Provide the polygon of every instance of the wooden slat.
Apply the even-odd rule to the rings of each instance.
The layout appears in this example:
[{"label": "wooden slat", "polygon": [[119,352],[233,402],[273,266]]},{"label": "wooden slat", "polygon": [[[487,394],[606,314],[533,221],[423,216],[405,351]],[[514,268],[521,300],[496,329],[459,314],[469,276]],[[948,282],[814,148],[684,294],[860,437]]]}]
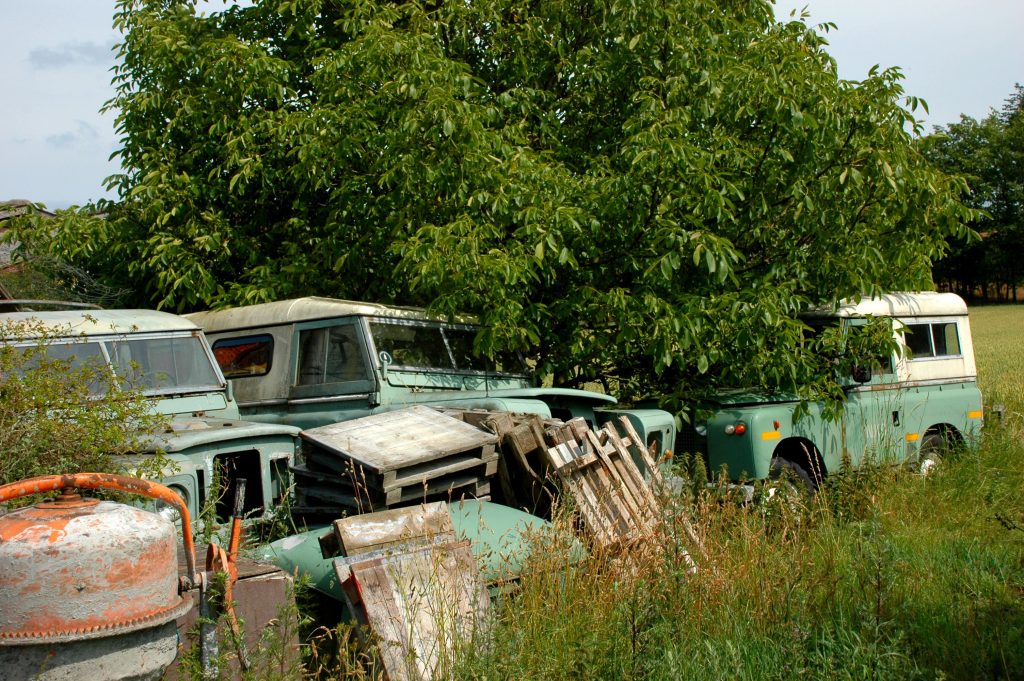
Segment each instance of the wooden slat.
[{"label": "wooden slat", "polygon": [[439,536],[448,536],[454,540],[454,532],[447,506],[444,502],[436,502],[420,506],[383,511],[335,520],[332,526],[341,549],[349,557],[415,538]]},{"label": "wooden slat", "polygon": [[658,504],[651,490],[636,465],[629,451],[612,424],[604,429],[607,433],[609,445],[616,451],[616,464],[621,470],[626,483],[636,496],[639,507],[644,509],[644,521],[653,520]]},{"label": "wooden slat", "polygon": [[368,625],[376,635],[382,669],[389,681],[426,681],[450,676],[456,647],[472,639],[475,628],[485,623],[490,603],[468,541],[463,541],[419,549],[352,564],[350,568],[352,578],[357,585]]},{"label": "wooden slat", "polygon": [[420,484],[424,481],[439,477],[485,464],[496,463],[485,475],[493,474],[496,470],[497,455],[493,445],[487,445],[474,451],[452,456],[386,473],[383,479],[383,490],[388,491],[413,484]]},{"label": "wooden slat", "polygon": [[602,460],[602,465],[593,467],[585,470],[583,475],[594,488],[605,509],[606,514],[618,529],[618,537],[628,536],[634,528],[634,522],[633,515],[623,497],[621,486],[614,481],[613,477],[614,473],[609,468],[606,457],[602,455],[600,443],[595,438],[591,439],[593,433],[589,432],[588,437],[593,448],[596,444],[598,457]]},{"label": "wooden slat", "polygon": [[[596,546],[611,547],[623,547],[649,536],[660,519],[659,502],[640,472],[629,448],[634,442],[621,437],[612,423],[596,433],[573,423],[573,429],[560,429],[555,433],[549,430],[548,435],[553,438],[570,437],[569,441],[547,448],[549,462],[555,473],[565,484],[565,489],[575,497],[584,528]],[[634,430],[632,436],[636,442],[640,441]],[[581,439],[575,440],[577,432]]]},{"label": "wooden slat", "polygon": [[599,457],[592,453],[586,453],[581,456],[571,459],[555,470],[557,474],[562,476],[571,475],[578,472],[580,469],[600,463]]},{"label": "wooden slat", "polygon": [[474,497],[490,494],[490,484],[488,479],[477,476],[467,475],[429,481],[426,485],[394,489],[386,493],[385,502],[387,506],[408,502],[422,501],[429,497],[447,494],[456,499],[463,495]]},{"label": "wooden slat", "polygon": [[664,479],[658,466],[647,449],[646,444],[638,434],[627,416],[621,416],[619,420],[626,435],[637,449],[641,459],[650,472],[651,478],[654,483],[654,489],[660,493],[664,493],[666,489]]},{"label": "wooden slat", "polygon": [[[598,463],[581,469],[577,476],[584,489],[589,491],[592,498],[596,499],[599,517],[598,528],[607,532],[608,543],[614,543],[623,532],[628,532],[628,521],[618,506],[618,502],[603,465],[598,456]],[[585,456],[577,442],[570,442],[565,445],[576,459]]]},{"label": "wooden slat", "polygon": [[421,479],[411,478],[406,485],[393,487],[386,491],[380,488],[376,481],[356,482],[350,477],[308,469],[300,465],[291,468],[295,477],[303,481],[302,491],[309,494],[324,495],[350,506],[358,504],[371,504],[382,505],[398,499],[421,499],[426,496],[442,493],[448,489],[483,484],[497,472],[498,460],[493,460],[485,463],[477,462],[473,467],[459,470],[439,476]]},{"label": "wooden slat", "polygon": [[576,472],[568,473],[568,468],[576,457],[567,444],[561,444],[547,450],[552,469],[566,471],[561,477],[562,481],[572,494],[576,500],[577,509],[585,525],[593,536],[595,541],[603,545],[612,542],[614,536],[593,490],[587,486],[580,476]]},{"label": "wooden slat", "polygon": [[618,491],[612,483],[608,473],[605,459],[600,451],[593,448],[595,440],[593,432],[588,432],[587,437],[591,445],[592,456],[596,457],[599,463],[583,474],[584,479],[591,485],[601,502],[608,523],[614,528],[616,537],[622,536],[629,533],[630,527],[628,510],[621,507],[621,502]]},{"label": "wooden slat", "polygon": [[322,448],[357,462],[370,470],[381,474],[496,443],[497,437],[472,425],[428,407],[416,406],[306,430],[301,433],[303,438]]},{"label": "wooden slat", "polygon": [[592,441],[599,456],[609,472],[634,521],[633,525],[637,529],[643,528],[647,524],[646,511],[641,507],[646,505],[636,492],[628,470],[620,470],[620,453],[613,447],[608,445],[600,446],[596,441],[596,436]]}]

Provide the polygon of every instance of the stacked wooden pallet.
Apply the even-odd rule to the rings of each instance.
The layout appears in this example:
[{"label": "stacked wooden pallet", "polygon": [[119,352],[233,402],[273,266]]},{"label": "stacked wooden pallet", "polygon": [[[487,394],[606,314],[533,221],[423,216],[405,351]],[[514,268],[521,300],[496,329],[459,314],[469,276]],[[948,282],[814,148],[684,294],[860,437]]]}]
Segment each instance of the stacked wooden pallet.
[{"label": "stacked wooden pallet", "polygon": [[417,406],[302,431],[304,463],[293,468],[298,484],[297,512],[339,514],[346,511],[365,512],[417,501],[456,498],[464,496],[489,499],[491,479],[498,467],[495,436],[449,415],[428,407]]}]

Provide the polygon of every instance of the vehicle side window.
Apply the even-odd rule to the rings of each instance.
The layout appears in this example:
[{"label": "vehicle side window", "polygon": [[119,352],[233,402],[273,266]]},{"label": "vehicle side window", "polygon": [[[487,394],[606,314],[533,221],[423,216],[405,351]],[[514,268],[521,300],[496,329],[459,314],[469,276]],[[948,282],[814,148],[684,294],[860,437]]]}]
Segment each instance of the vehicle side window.
[{"label": "vehicle side window", "polygon": [[214,355],[225,377],[230,378],[261,376],[265,375],[270,371],[273,353],[273,337],[267,333],[258,335],[223,339],[215,341],[212,347]]},{"label": "vehicle side window", "polygon": [[906,325],[905,334],[905,340],[911,359],[922,359],[940,357],[959,356],[961,352],[956,322],[935,322],[933,323],[916,323]]},{"label": "vehicle side window", "polygon": [[856,319],[847,320],[844,326],[847,353],[858,360],[853,372],[856,381],[863,383],[878,379],[888,380],[895,373],[891,346],[888,352],[878,353],[879,334],[884,334],[885,338],[892,340],[892,320],[888,318],[876,318],[872,320]]},{"label": "vehicle side window", "polygon": [[368,380],[370,376],[369,368],[365,364],[361,347],[358,340],[356,327],[351,324],[330,327],[302,330],[299,335],[299,359],[297,385],[311,385]]},{"label": "vehicle side window", "polygon": [[957,328],[957,324],[953,322],[946,322],[948,323],[932,324],[932,330],[933,342],[937,356],[956,356],[962,354],[959,342]]}]

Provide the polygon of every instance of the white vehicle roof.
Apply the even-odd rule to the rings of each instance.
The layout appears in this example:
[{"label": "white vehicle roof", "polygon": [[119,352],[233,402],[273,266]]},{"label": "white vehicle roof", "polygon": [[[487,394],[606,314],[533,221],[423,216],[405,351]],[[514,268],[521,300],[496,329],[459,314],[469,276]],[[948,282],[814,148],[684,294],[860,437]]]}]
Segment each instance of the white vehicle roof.
[{"label": "white vehicle roof", "polygon": [[[394,306],[321,297],[304,297],[295,299],[217,310],[192,313],[184,315],[210,333],[247,328],[257,328],[298,322],[358,315],[365,316],[394,317],[414,320],[435,321],[447,321],[442,317],[431,315],[421,308]],[[460,317],[456,321],[463,323],[472,323],[472,318]]]},{"label": "white vehicle roof", "polygon": [[808,316],[836,316],[846,318],[854,318],[870,316],[885,317],[926,317],[959,316],[968,314],[967,304],[958,295],[951,293],[927,292],[897,292],[882,295],[872,298],[864,298],[859,301],[842,301],[837,309],[815,309],[808,312]]},{"label": "white vehicle roof", "polygon": [[119,310],[89,310],[33,311],[4,313],[0,314],[0,322],[12,322],[25,325],[28,332],[35,333],[37,329],[41,334],[58,336],[79,335],[96,336],[101,335],[183,331],[198,331],[199,327],[194,323],[178,315],[152,310],[123,309]]}]

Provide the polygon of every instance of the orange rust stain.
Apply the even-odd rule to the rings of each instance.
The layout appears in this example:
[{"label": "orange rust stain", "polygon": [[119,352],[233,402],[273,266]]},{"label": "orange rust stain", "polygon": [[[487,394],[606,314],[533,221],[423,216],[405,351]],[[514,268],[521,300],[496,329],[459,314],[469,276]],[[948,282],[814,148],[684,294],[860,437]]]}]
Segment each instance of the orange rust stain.
[{"label": "orange rust stain", "polygon": [[0,541],[39,542],[45,539],[49,543],[56,543],[66,535],[66,527],[70,518],[51,518],[42,523],[40,519],[28,518],[13,518],[0,523]]},{"label": "orange rust stain", "polygon": [[118,620],[111,620],[108,616],[101,614],[88,617],[79,617],[71,618],[56,614],[48,610],[34,612],[27,620],[20,623],[17,627],[17,631],[27,631],[47,633],[57,633],[72,630],[79,630],[99,626],[104,627],[119,623]]},{"label": "orange rust stain", "polygon": [[105,575],[109,585],[127,585],[144,584],[158,580],[171,572],[176,576],[177,570],[176,550],[166,547],[166,542],[162,542],[151,547],[142,554],[112,561]]}]

